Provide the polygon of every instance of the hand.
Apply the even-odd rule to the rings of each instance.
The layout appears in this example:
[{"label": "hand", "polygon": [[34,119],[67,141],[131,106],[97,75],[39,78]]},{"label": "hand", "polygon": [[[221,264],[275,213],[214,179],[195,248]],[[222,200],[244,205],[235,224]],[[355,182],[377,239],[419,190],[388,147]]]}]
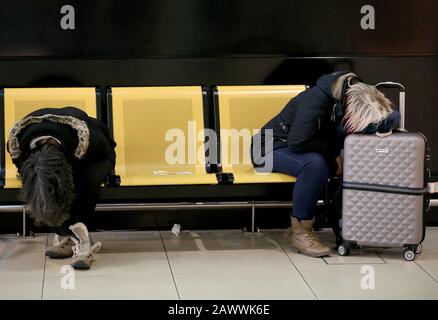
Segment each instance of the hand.
[{"label": "hand", "polygon": [[338,166],[338,169],[335,175],[337,176],[341,176],[343,173],[343,161],[341,157],[342,156],[338,156],[335,160]]}]

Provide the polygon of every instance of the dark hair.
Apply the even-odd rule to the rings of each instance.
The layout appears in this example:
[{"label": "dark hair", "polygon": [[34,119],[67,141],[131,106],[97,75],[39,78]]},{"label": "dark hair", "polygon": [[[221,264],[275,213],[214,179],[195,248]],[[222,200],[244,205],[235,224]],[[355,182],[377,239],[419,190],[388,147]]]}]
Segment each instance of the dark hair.
[{"label": "dark hair", "polygon": [[59,226],[70,217],[70,210],[75,196],[72,169],[71,165],[67,161],[63,153],[55,146],[50,144],[46,144],[37,149],[24,161],[20,171],[22,179],[23,186],[18,195],[19,200],[25,203],[27,209],[37,225],[44,224],[53,227]]}]

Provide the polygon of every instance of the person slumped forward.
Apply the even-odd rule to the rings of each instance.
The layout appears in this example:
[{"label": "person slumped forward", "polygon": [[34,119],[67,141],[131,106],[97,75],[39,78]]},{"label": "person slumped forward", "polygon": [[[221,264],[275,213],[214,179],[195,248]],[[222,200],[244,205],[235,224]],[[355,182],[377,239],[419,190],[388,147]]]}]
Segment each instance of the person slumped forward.
[{"label": "person slumped forward", "polygon": [[25,205],[27,210],[37,225],[45,225],[51,227],[55,233],[54,245],[46,250],[46,256],[53,258],[66,258],[73,257],[72,266],[77,269],[89,269],[95,254],[101,248],[101,243],[92,243],[86,226],[98,200],[102,183],[115,167],[115,149],[116,144],[110,136],[107,126],[102,122],[90,117],[83,111],[74,107],[46,108],[35,111],[15,123],[10,132],[7,148],[13,162],[17,166],[22,182],[22,187],[19,193],[19,198]]},{"label": "person slumped forward", "polygon": [[319,198],[330,176],[341,175],[343,170],[342,166],[341,151],[345,137],[353,133],[366,133],[387,132],[397,127],[400,120],[400,113],[392,110],[390,101],[374,86],[364,83],[354,74],[344,70],[321,76],[313,87],[301,93],[289,101],[282,111],[264,125],[260,132],[253,136],[251,150],[253,165],[259,171],[267,170],[297,177],[293,190],[293,210],[291,214],[291,247],[299,252],[312,257],[320,257],[330,254],[331,248],[320,242],[313,230],[315,219],[315,209]]}]

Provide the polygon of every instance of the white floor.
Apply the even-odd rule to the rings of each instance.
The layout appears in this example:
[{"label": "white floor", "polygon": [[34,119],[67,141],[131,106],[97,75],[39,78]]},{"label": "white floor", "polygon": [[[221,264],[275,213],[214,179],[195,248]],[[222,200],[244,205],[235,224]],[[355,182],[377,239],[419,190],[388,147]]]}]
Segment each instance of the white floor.
[{"label": "white floor", "polygon": [[[438,299],[438,228],[428,228],[423,253],[413,262],[407,262],[402,258],[401,249],[363,249],[354,251],[350,257],[340,257],[335,253],[325,259],[309,258],[291,251],[282,230],[266,230],[258,234],[243,234],[239,231],[183,231],[179,238],[167,231],[135,232],[101,232],[92,234],[94,238],[104,243],[91,270],[72,272],[67,266],[70,260],[52,260],[44,257],[44,251],[53,238],[52,234],[40,234],[33,238],[23,239],[10,235],[0,235],[0,299],[222,299]],[[326,241],[333,243],[332,231],[327,230],[320,233],[320,237]]]}]

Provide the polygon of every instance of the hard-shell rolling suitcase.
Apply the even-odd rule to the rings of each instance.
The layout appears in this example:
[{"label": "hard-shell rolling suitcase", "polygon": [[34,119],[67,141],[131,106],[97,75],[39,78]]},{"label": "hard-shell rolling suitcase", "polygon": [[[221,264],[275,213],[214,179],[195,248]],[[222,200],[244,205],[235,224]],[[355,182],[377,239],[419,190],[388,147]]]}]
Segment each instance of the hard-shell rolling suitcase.
[{"label": "hard-shell rolling suitcase", "polygon": [[406,132],[404,128],[405,117],[404,98],[404,87],[399,84],[386,82],[379,85],[387,87],[396,87],[400,89],[400,98],[401,128],[395,132],[384,134],[353,134],[346,137],[344,145],[344,163],[342,201],[342,244],[338,246],[338,254],[347,256],[352,246],[393,247],[404,247],[403,256],[408,261],[414,260],[416,254],[421,253],[422,248],[421,244],[425,236],[425,220],[424,216],[429,206],[428,185],[430,173],[428,168],[429,156],[426,139],[422,134]]}]

